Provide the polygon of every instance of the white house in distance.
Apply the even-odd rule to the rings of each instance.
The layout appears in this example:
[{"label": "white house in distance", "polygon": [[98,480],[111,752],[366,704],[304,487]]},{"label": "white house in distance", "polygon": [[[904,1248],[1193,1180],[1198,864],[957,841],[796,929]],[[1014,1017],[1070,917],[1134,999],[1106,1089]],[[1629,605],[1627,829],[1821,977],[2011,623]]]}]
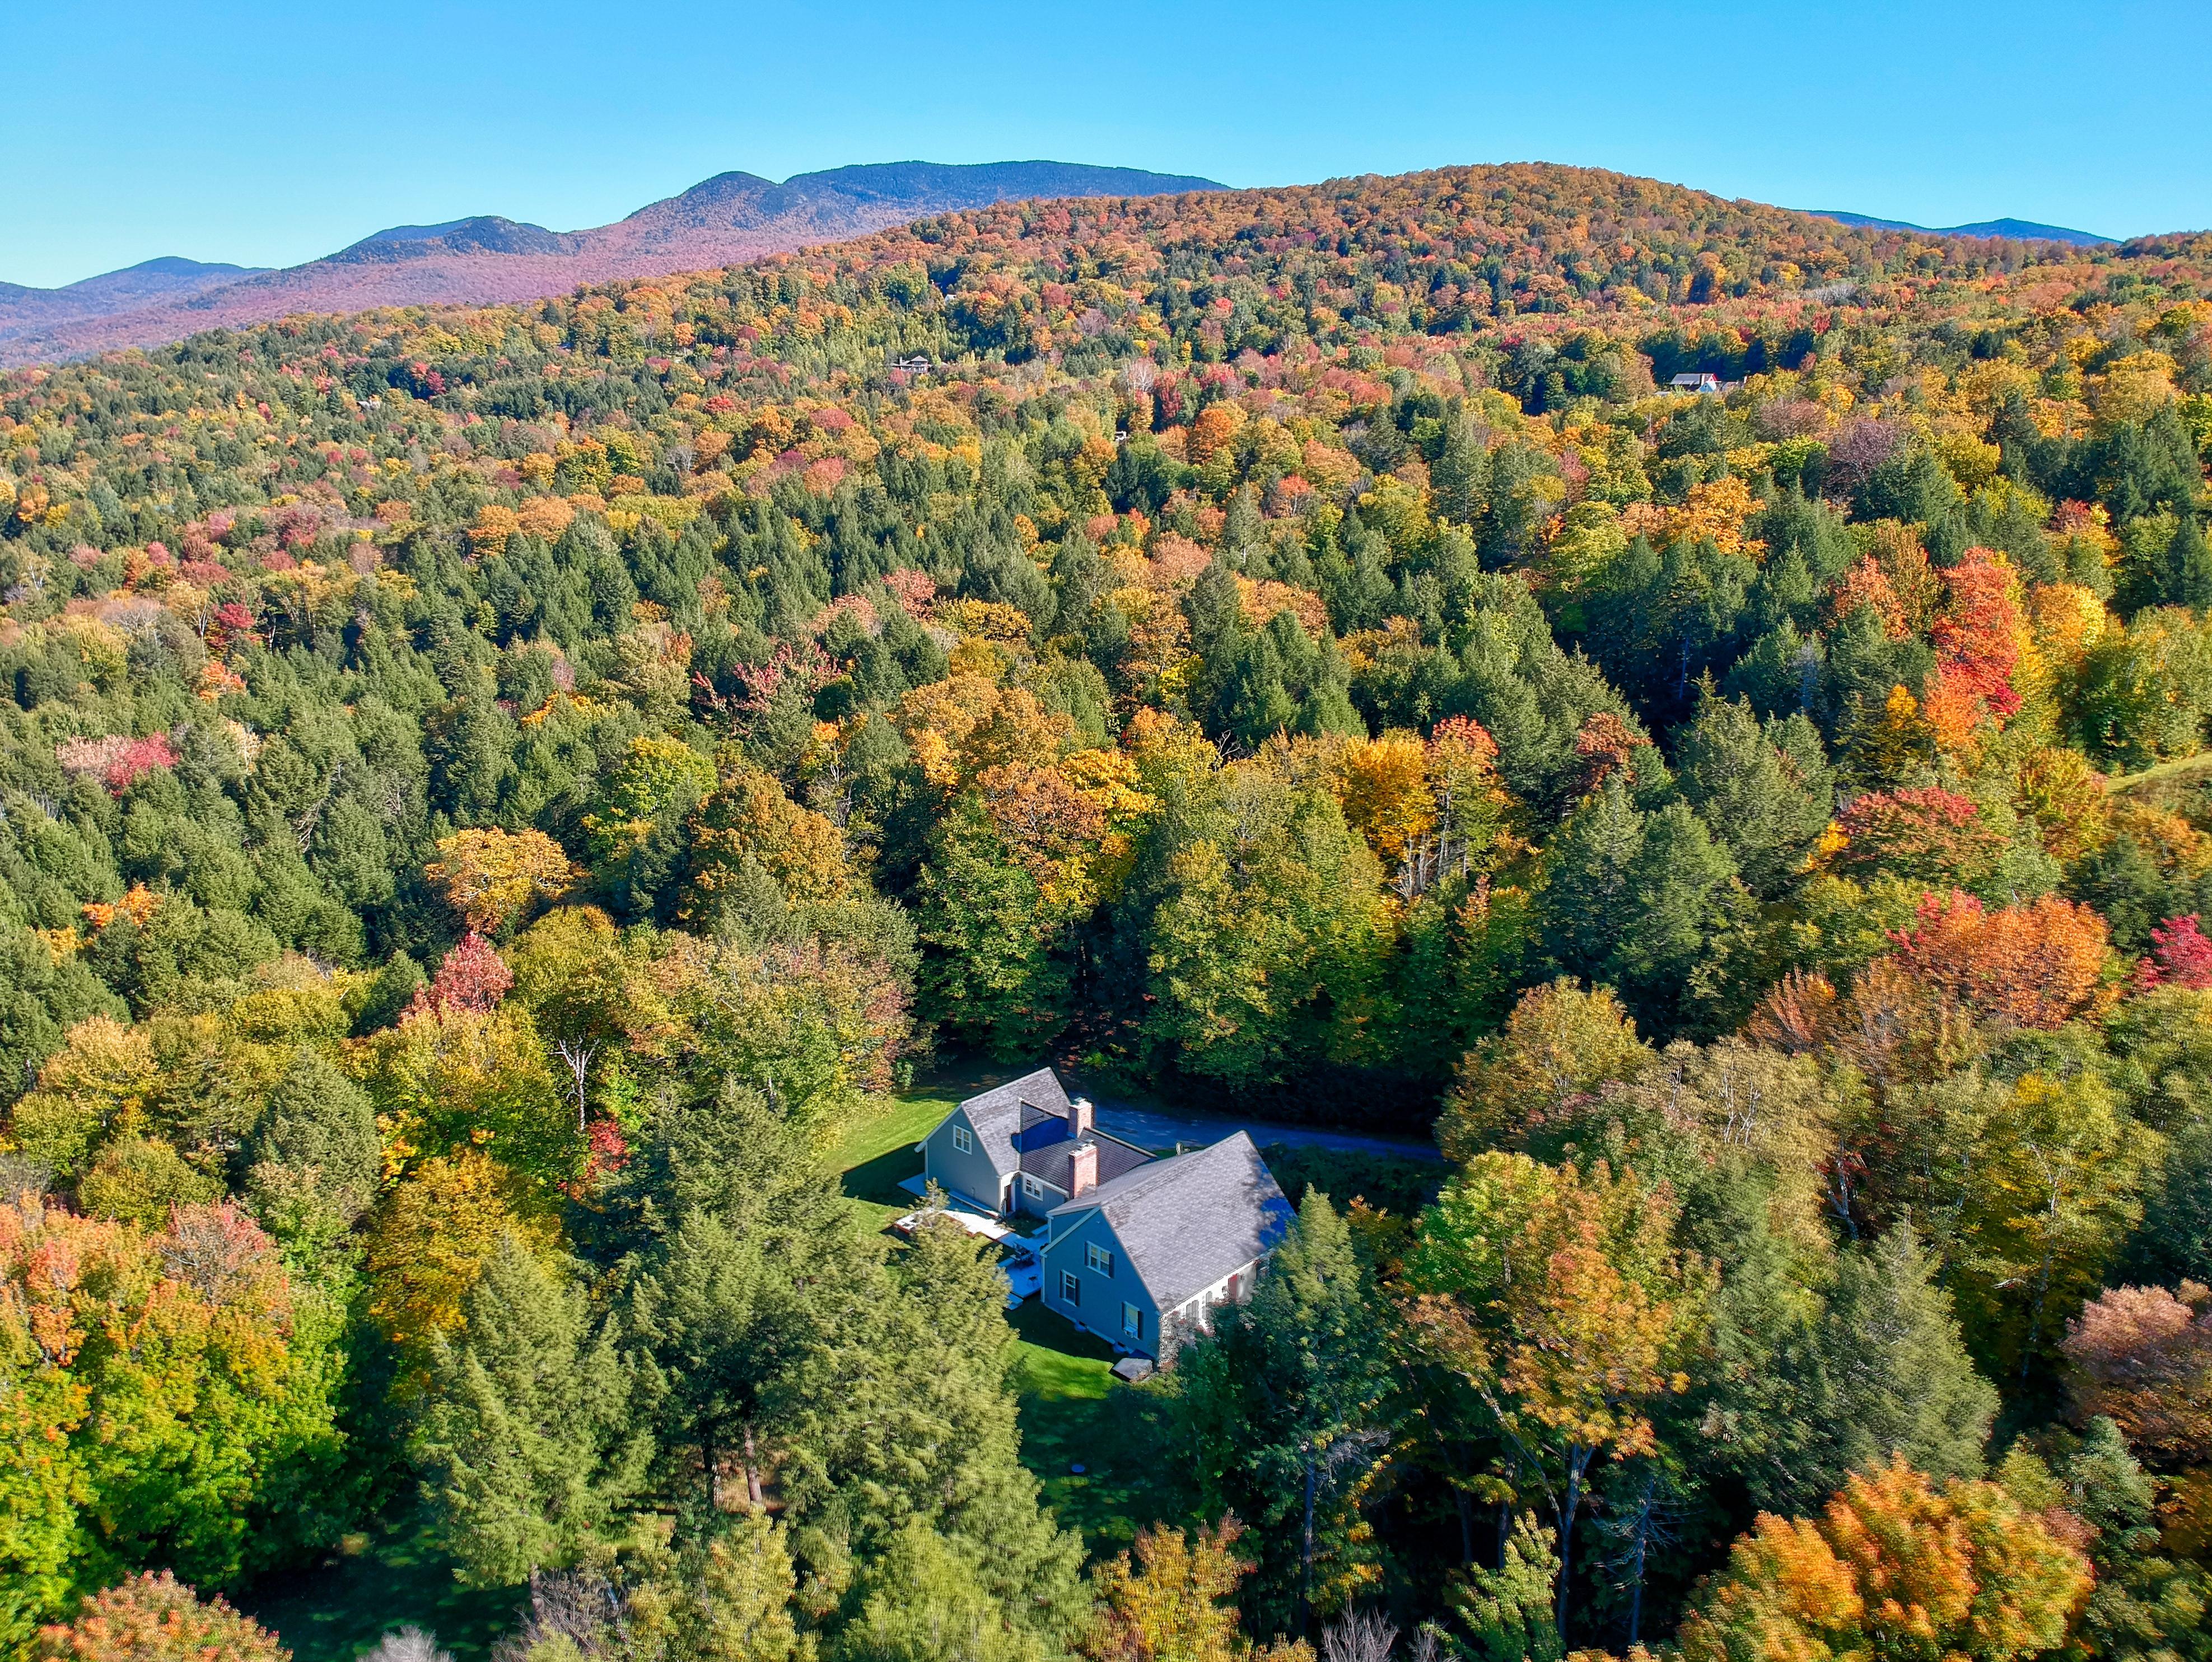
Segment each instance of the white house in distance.
[{"label": "white house in distance", "polygon": [[1132,1354],[1164,1363],[1183,1336],[1206,1328],[1212,1306],[1243,1300],[1291,1219],[1292,1210],[1248,1135],[1241,1130],[1205,1148],[1161,1158],[1097,1129],[1090,1102],[1068,1097],[1053,1070],[1046,1068],[962,1101],[921,1142],[925,1176],[969,1206],[994,1213],[1044,1217],[1049,1232],[1041,1254],[1043,1303],[1070,1321]]}]

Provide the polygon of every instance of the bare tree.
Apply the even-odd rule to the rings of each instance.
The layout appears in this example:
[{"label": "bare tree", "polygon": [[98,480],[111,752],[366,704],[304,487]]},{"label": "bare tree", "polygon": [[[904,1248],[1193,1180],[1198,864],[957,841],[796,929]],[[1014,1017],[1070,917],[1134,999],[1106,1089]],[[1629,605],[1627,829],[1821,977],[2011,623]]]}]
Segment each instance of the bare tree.
[{"label": "bare tree", "polygon": [[556,1040],[552,1047],[559,1059],[567,1066],[574,1080],[578,1108],[578,1122],[580,1133],[586,1129],[586,1091],[589,1068],[602,1047],[601,1040],[563,1038]]},{"label": "bare tree", "polygon": [[[1398,1629],[1376,1610],[1350,1610],[1324,1630],[1321,1647],[1322,1662],[1390,1662]],[[1432,1650],[1434,1642],[1432,1635],[1429,1641]]]},{"label": "bare tree", "polygon": [[360,1662],[453,1662],[450,1653],[438,1646],[434,1635],[411,1624],[386,1634],[374,1649],[366,1653]]}]

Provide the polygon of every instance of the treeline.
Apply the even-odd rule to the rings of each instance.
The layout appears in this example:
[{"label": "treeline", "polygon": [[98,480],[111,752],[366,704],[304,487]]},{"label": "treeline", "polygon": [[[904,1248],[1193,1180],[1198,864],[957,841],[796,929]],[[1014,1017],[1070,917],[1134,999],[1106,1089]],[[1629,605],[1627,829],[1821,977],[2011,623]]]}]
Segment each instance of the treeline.
[{"label": "treeline", "polygon": [[[1000,207],[757,266],[495,310],[300,320],[0,382],[0,1085],[7,1111],[3,1412],[40,1455],[0,1481],[11,1643],[139,1568],[235,1590],[422,1486],[468,1574],[575,1574],[579,1604],[642,1612],[701,1587],[791,1647],[922,1655],[947,1622],[1036,1655],[1126,1643],[1145,1574],[1241,1596],[1255,1635],[1297,1635],[1364,1602],[1489,1655],[1665,1635],[1714,1655],[1842,1609],[1857,1532],[1972,1537],[2025,1579],[1990,1592],[1960,1566],[1927,1607],[2030,1610],[1976,1655],[2179,1647],[2203,1543],[2208,1042],[2207,828],[2212,301],[2190,244],[2097,253],[1871,233],[1600,174],[1504,167],[1158,201]],[[939,1239],[892,1255],[854,1242],[820,1152],[934,1047],[1063,1062],[1249,1109],[1440,1134],[1453,1174],[1418,1217],[1312,1202],[1283,1269],[1164,1394],[1162,1458],[1199,1475],[1158,1521],[1247,1534],[1147,1537],[1146,1561],[1091,1580],[1019,1464],[994,1273]],[[1691,370],[1735,382],[1723,397],[1662,390]],[[1557,1282],[1498,1278],[1517,1249]]]}]

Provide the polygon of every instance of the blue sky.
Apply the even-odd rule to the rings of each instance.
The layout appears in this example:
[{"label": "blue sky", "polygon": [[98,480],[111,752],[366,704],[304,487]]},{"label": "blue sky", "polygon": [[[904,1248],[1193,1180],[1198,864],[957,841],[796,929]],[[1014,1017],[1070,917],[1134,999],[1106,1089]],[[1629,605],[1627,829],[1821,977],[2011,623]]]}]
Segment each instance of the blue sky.
[{"label": "blue sky", "polygon": [[272,265],[315,258],[385,225],[495,212],[562,229],[601,223],[726,168],[774,176],[865,161],[1052,159],[1136,166],[1253,186],[1479,161],[1543,160],[1607,167],[1787,205],[1846,209],[1936,225],[2007,215],[2123,235],[2212,222],[2212,5],[2154,0],[1970,5],[1860,0],[1855,4],[840,4],[456,3],[0,0],[9,70],[0,109],[7,183],[0,204],[0,280],[54,285],[162,253]]}]

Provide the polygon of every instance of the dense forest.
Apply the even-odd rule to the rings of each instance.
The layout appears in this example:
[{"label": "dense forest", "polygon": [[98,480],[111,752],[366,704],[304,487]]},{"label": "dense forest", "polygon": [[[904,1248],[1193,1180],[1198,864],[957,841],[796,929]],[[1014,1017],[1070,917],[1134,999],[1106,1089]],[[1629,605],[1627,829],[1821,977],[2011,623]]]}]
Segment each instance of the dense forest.
[{"label": "dense forest", "polygon": [[[728,1658],[750,1662],[1381,1662],[1391,1646],[1490,1662],[1653,1647],[1699,1662],[1759,1658],[2212,1658],[2212,236],[2085,250],[1866,230],[1600,172],[1513,166],[1173,198],[1009,204],[754,265],[501,308],[310,317],[0,379],[0,1645],[21,1657],[276,1656],[278,1641],[225,1601],[417,1505],[466,1583],[514,1590],[509,1662]],[[1064,1067],[1187,1104],[1437,1138],[1435,1182],[1389,1200],[1313,1173],[1271,1273],[1137,1400],[1162,1473],[1155,1517],[1126,1552],[1065,1527],[1024,1462],[998,1267],[949,1225],[896,1245],[857,1227],[824,1152],[929,1065],[957,1057]]]}]

